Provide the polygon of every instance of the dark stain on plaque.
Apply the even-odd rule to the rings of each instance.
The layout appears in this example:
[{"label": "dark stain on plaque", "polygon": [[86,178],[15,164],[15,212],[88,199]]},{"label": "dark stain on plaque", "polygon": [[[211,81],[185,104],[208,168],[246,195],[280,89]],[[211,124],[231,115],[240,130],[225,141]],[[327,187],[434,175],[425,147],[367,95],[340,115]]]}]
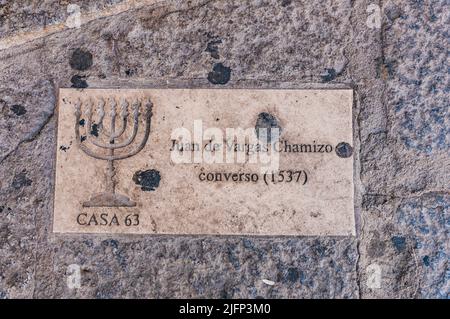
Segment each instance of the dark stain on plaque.
[{"label": "dark stain on plaque", "polygon": [[278,140],[282,130],[278,120],[275,116],[271,114],[266,112],[261,112],[258,116],[255,127],[257,138],[263,141],[267,138],[267,143],[271,143],[272,141],[276,141]]},{"label": "dark stain on plaque", "polygon": [[231,68],[225,66],[221,63],[216,63],[213,67],[212,71],[208,73],[208,81],[213,84],[218,84],[223,85],[229,82],[231,75]]},{"label": "dark stain on plaque", "polygon": [[349,143],[343,142],[342,142],[338,144],[335,149],[337,155],[342,158],[347,158],[353,155],[353,148],[351,147]]},{"label": "dark stain on plaque", "polygon": [[152,169],[149,170],[141,171],[140,170],[134,173],[133,180],[135,184],[140,185],[142,190],[145,191],[155,191],[156,188],[159,187],[160,181],[161,179],[160,172],[156,170]]},{"label": "dark stain on plaque", "polygon": [[99,136],[98,125],[94,123],[91,128],[91,130],[90,134],[96,137],[98,137]]},{"label": "dark stain on plaque", "polygon": [[70,150],[70,146],[61,145],[59,149],[64,152],[66,152],[69,148]]},{"label": "dark stain on plaque", "polygon": [[67,145],[61,145],[59,149],[61,151],[65,152],[71,148],[72,142],[71,140],[69,144],[70,145],[65,146]]}]

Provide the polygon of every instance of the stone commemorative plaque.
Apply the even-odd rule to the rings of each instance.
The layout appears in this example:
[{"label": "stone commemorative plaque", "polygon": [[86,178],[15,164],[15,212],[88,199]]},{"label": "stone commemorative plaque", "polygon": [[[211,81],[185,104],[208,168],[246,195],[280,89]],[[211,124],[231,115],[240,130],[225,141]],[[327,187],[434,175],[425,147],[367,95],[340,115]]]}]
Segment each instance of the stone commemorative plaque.
[{"label": "stone commemorative plaque", "polygon": [[90,89],[84,90],[60,89],[58,111],[57,151],[53,230],[57,233],[203,234],[236,235],[355,235],[353,187],[352,111],[353,91],[347,89],[321,90],[271,89]]}]

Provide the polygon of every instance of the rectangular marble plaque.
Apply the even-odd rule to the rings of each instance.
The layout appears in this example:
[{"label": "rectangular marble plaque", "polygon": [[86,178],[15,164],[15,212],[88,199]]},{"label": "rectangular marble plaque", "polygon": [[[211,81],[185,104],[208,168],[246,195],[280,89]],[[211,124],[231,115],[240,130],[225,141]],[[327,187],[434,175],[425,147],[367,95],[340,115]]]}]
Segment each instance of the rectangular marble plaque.
[{"label": "rectangular marble plaque", "polygon": [[328,90],[262,89],[60,89],[59,95],[56,172],[53,231],[59,233],[205,234],[244,235],[354,235],[352,105],[353,91],[345,89]]}]

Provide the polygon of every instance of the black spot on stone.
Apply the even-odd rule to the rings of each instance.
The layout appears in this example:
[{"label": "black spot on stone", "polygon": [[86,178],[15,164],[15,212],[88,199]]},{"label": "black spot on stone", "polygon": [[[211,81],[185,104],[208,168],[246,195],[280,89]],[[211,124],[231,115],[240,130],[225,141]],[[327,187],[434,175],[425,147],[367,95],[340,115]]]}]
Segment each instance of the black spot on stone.
[{"label": "black spot on stone", "polygon": [[351,156],[352,156],[353,150],[353,149],[349,144],[345,142],[341,142],[335,147],[335,151],[338,156],[342,158],[347,158]]},{"label": "black spot on stone", "polygon": [[[278,121],[276,117],[271,114],[266,112],[261,112],[258,116],[255,126],[256,134],[258,138],[264,142],[267,137],[267,143],[271,143],[273,138],[273,142],[274,141],[278,140],[281,132],[281,128]],[[274,130],[278,128],[278,131]]]},{"label": "black spot on stone", "polygon": [[10,109],[15,115],[20,116],[24,115],[27,112],[24,106],[17,104],[10,106]]},{"label": "black spot on stone", "polygon": [[101,38],[106,41],[110,41],[114,39],[114,35],[110,32],[105,32],[101,34]]},{"label": "black spot on stone", "polygon": [[80,138],[80,141],[83,142],[86,140],[86,136],[82,135]]},{"label": "black spot on stone", "polygon": [[389,61],[385,61],[384,65],[386,69],[389,76],[392,77],[395,73],[396,63],[398,62],[391,60],[387,60]]},{"label": "black spot on stone", "polygon": [[253,243],[252,240],[245,238],[243,240],[243,245],[246,249],[250,249],[254,250],[254,248],[255,248]]},{"label": "black spot on stone", "polygon": [[230,80],[231,72],[231,68],[225,66],[221,63],[216,63],[218,64],[215,64],[212,71],[208,73],[208,81],[213,84],[218,84],[222,85],[226,84]]},{"label": "black spot on stone", "polygon": [[220,293],[220,298],[223,299],[232,299],[233,295],[233,291],[227,291],[226,288],[223,288]]},{"label": "black spot on stone", "polygon": [[205,50],[205,51],[210,53],[211,57],[212,57],[215,59],[219,59],[219,55],[218,44],[222,44],[222,40],[218,39],[220,40],[213,40],[209,42],[208,41],[207,47]]},{"label": "black spot on stone", "polygon": [[92,65],[93,63],[93,59],[92,54],[88,51],[83,50],[79,48],[77,48],[73,53],[71,58],[70,61],[70,65],[73,69],[77,70],[82,71],[89,69]]},{"label": "black spot on stone", "polygon": [[281,6],[285,7],[290,5],[292,2],[292,0],[282,0],[281,2]]},{"label": "black spot on stone", "polygon": [[86,120],[82,119],[79,121],[79,125],[83,127],[84,127],[85,123],[85,121]]},{"label": "black spot on stone", "polygon": [[88,85],[85,79],[86,78],[85,76],[75,75],[71,78],[71,80],[72,86],[70,87],[75,88],[87,88],[88,86]]},{"label": "black spot on stone", "polygon": [[99,136],[98,125],[94,123],[92,126],[90,134],[96,137],[98,137]]},{"label": "black spot on stone", "polygon": [[394,60],[387,60],[383,57],[380,57],[375,59],[375,61],[377,65],[377,77],[388,78],[394,76],[396,67],[397,67],[397,62]]},{"label": "black spot on stone", "polygon": [[66,152],[70,147],[62,145],[61,145],[59,149],[62,151]]},{"label": "black spot on stone", "polygon": [[428,267],[429,265],[430,267],[430,257],[428,256],[424,256],[422,260],[423,260],[424,265]]},{"label": "black spot on stone", "polygon": [[26,186],[30,186],[32,184],[32,180],[28,178],[27,179],[26,172],[25,170],[15,175],[12,182],[11,186],[15,189],[19,189]]},{"label": "black spot on stone", "polygon": [[12,210],[10,207],[7,207],[3,205],[1,206],[0,207],[0,213],[1,213],[6,209],[8,212]]},{"label": "black spot on stone", "polygon": [[380,207],[380,206],[385,204],[388,200],[387,196],[376,194],[365,194],[367,195],[363,195],[362,204],[363,208],[367,209],[371,207]]},{"label": "black spot on stone", "polygon": [[386,245],[385,241],[381,240],[380,239],[378,234],[377,232],[375,238],[371,240],[369,246],[367,250],[368,254],[371,258],[377,258],[383,256],[385,251]]},{"label": "black spot on stone", "polygon": [[234,269],[238,270],[241,266],[239,258],[237,254],[236,253],[237,246],[234,244],[232,244],[230,243],[227,248],[227,253],[228,261],[233,265]]},{"label": "black spot on stone", "polygon": [[311,250],[314,255],[319,258],[322,258],[330,254],[330,251],[327,251],[327,247],[322,243],[318,240],[316,240],[312,243],[311,248]]},{"label": "black spot on stone", "polygon": [[333,80],[337,77],[338,74],[336,72],[334,68],[328,68],[324,70],[327,72],[321,75],[322,81],[323,82],[329,82]]},{"label": "black spot on stone", "polygon": [[119,245],[119,242],[117,240],[111,239],[105,239],[107,240],[103,240],[101,243],[103,246],[116,248],[117,249]]},{"label": "black spot on stone", "polygon": [[84,240],[83,242],[87,247],[92,248],[94,245],[93,241],[91,240]]},{"label": "black spot on stone", "polygon": [[152,169],[144,171],[137,171],[134,175],[132,180],[136,183],[134,184],[140,185],[142,190],[145,191],[153,191],[159,186],[161,178],[159,171]]},{"label": "black spot on stone", "polygon": [[391,22],[400,17],[401,17],[402,13],[400,8],[398,6],[391,4],[392,5],[388,5],[384,10],[385,15],[386,15]]},{"label": "black spot on stone", "polygon": [[289,268],[287,271],[286,279],[291,282],[296,282],[298,280],[300,276],[299,271],[295,268]]},{"label": "black spot on stone", "polygon": [[397,252],[401,252],[405,250],[406,248],[406,238],[402,236],[393,236],[391,239],[392,242],[394,246],[397,251]]},{"label": "black spot on stone", "polygon": [[133,76],[135,74],[135,70],[131,69],[127,69],[125,72],[126,75],[129,76]]},{"label": "black spot on stone", "polygon": [[111,299],[115,296],[116,290],[114,289],[116,289],[111,283],[107,283],[97,289],[95,293],[95,298],[98,299]]}]

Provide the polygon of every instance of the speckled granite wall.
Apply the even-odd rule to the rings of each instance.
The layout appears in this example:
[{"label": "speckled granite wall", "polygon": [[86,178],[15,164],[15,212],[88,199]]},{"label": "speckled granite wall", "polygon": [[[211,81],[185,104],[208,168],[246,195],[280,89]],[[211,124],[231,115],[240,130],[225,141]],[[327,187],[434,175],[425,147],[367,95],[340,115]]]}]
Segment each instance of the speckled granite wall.
[{"label": "speckled granite wall", "polygon": [[[352,1],[348,0],[160,1],[0,1],[0,298],[168,297],[359,298],[383,297],[424,298],[448,298],[450,286],[448,274],[450,178],[449,147],[450,143],[448,27],[450,10],[447,0]],[[52,235],[53,181],[55,149],[55,103],[57,87],[331,87],[353,87],[357,101],[354,108],[355,166],[357,237],[288,237],[140,236]],[[67,285],[68,267],[71,263],[81,266],[81,287],[72,289]],[[82,21],[79,27],[67,22],[74,17],[74,8],[80,10]],[[377,25],[376,9],[380,7],[381,25]],[[272,280],[274,285],[267,285],[262,279]]]}]

